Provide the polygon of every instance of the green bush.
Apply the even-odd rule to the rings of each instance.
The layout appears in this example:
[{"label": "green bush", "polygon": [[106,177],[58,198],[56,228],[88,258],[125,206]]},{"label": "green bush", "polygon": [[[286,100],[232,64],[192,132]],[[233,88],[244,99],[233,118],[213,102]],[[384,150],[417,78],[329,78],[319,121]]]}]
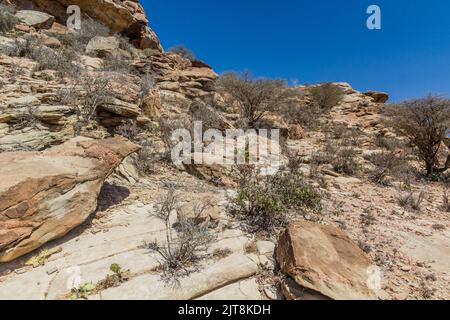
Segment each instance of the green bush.
[{"label": "green bush", "polygon": [[300,173],[296,172],[280,172],[275,175],[267,177],[259,177],[255,173],[247,174],[245,178],[241,180],[240,186],[237,191],[237,196],[234,201],[237,216],[246,222],[249,227],[255,231],[274,232],[276,228],[286,226],[288,222],[288,214],[290,210],[298,211],[308,210],[320,211],[321,207],[321,196],[312,186],[308,184]]}]

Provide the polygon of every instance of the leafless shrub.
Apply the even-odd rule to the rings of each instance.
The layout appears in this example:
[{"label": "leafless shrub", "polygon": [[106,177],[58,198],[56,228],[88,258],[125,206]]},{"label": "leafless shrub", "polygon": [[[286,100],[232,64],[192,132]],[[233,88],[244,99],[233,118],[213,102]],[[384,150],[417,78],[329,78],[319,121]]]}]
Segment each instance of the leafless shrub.
[{"label": "leafless shrub", "polygon": [[139,95],[141,100],[143,100],[154,88],[156,83],[155,80],[154,76],[149,73],[145,73],[140,79],[141,79],[140,84],[140,88]]},{"label": "leafless shrub", "polygon": [[304,159],[303,158],[298,151],[296,152],[288,151],[286,154],[288,161],[287,167],[290,172],[298,172],[302,163],[304,163]]},{"label": "leafless shrub", "polygon": [[364,135],[364,134],[361,129],[353,127],[351,127],[345,132],[340,144],[343,146],[347,146],[360,147],[361,145],[361,140]]},{"label": "leafless shrub", "polygon": [[140,143],[142,139],[141,135],[143,130],[139,127],[137,125],[135,121],[128,121],[115,128],[115,133],[120,135],[135,143]]},{"label": "leafless shrub", "polygon": [[169,52],[175,53],[179,55],[184,58],[192,61],[196,59],[195,55],[192,50],[191,50],[187,48],[184,45],[180,44],[182,45],[178,45],[169,49]]},{"label": "leafless shrub", "polygon": [[14,29],[14,27],[21,21],[16,17],[14,15],[14,7],[2,4],[0,4],[0,33],[6,33]]},{"label": "leafless shrub", "polygon": [[13,126],[15,130],[20,130],[29,127],[36,128],[39,123],[40,122],[38,118],[35,114],[36,113],[35,108],[31,107],[28,107],[26,113],[21,115],[14,121],[14,125]]},{"label": "leafless shrub", "polygon": [[155,163],[158,159],[158,155],[153,145],[150,141],[146,141],[141,144],[142,148],[138,152],[136,156],[135,163],[136,167],[141,174],[150,174],[155,172]]},{"label": "leafless shrub", "polygon": [[334,122],[330,124],[325,128],[325,133],[330,137],[328,138],[337,139],[343,139],[347,133],[349,129],[347,125],[342,123],[334,123]]},{"label": "leafless shrub", "polygon": [[98,107],[108,102],[110,98],[114,95],[112,88],[112,82],[114,77],[112,76],[92,74],[83,74],[76,82],[73,86],[73,90],[66,90],[66,98],[69,99],[73,98],[76,100],[71,103],[76,107],[76,112],[78,117],[78,121],[76,125],[76,135],[80,134],[82,127],[88,125],[94,118],[96,116]]},{"label": "leafless shrub", "polygon": [[130,55],[132,57],[137,55],[137,50],[131,43],[130,39],[127,37],[123,35],[119,34],[115,34],[114,37],[118,40],[119,44],[119,48]]},{"label": "leafless shrub", "polygon": [[409,192],[405,194],[400,194],[398,197],[398,201],[399,205],[407,210],[417,211],[421,211],[421,205],[425,198],[425,194],[422,190],[417,196],[413,192]]},{"label": "leafless shrub", "polygon": [[[179,201],[173,189],[170,189],[168,193],[157,207],[156,215],[165,222],[166,230],[166,245],[159,245],[156,241],[147,245],[150,250],[159,254],[162,260],[161,265],[163,272],[163,279],[170,282],[173,281],[177,282],[179,278],[187,276],[196,269],[202,253],[206,252],[208,244],[214,239],[205,226],[198,224],[192,219],[185,219],[179,212]],[[177,221],[173,224],[171,218],[172,214],[177,214]]]},{"label": "leafless shrub", "polygon": [[339,148],[332,162],[333,168],[336,172],[345,174],[350,175],[357,175],[360,171],[359,164],[356,157],[357,153],[355,149],[351,147],[342,147],[344,148]]},{"label": "leafless shrub", "polygon": [[306,103],[292,103],[287,105],[284,111],[284,116],[286,120],[290,123],[297,124],[301,126],[310,130],[315,130],[319,128],[320,121],[321,109],[317,103],[304,104]]},{"label": "leafless shrub", "polygon": [[310,161],[310,164],[317,165],[319,166],[324,164],[328,164],[332,163],[337,152],[337,147],[336,147],[329,141],[327,141],[326,145],[322,151],[316,151],[312,153]]},{"label": "leafless shrub", "polygon": [[96,36],[100,36],[107,37],[110,33],[109,28],[97,21],[93,19],[89,19],[84,19],[81,25],[81,30],[67,32],[65,33],[55,33],[52,35],[59,39],[64,46],[68,47],[77,52],[84,55],[86,47],[90,40]]},{"label": "leafless shrub", "polygon": [[131,65],[130,60],[123,57],[118,56],[113,58],[103,60],[102,69],[102,71],[107,71],[119,73],[124,74],[130,74],[131,72]]},{"label": "leafless shrub", "polygon": [[25,70],[23,67],[16,63],[14,63],[11,65],[10,74],[10,80],[14,82],[16,82],[18,77],[19,77],[25,74]]},{"label": "leafless shrub", "polygon": [[247,120],[249,127],[254,127],[269,111],[278,110],[282,110],[287,103],[292,103],[293,98],[299,95],[299,90],[288,88],[285,81],[281,80],[254,79],[248,71],[241,74],[231,73],[226,73],[219,79],[219,87],[225,94],[228,105],[238,107],[242,115]]},{"label": "leafless shrub", "polygon": [[59,76],[69,76],[74,75],[80,71],[73,62],[78,59],[78,56],[72,51],[66,49],[54,50],[42,44],[40,39],[32,36],[27,36],[20,40],[20,41],[16,39],[15,48],[10,54],[12,56],[25,57],[33,60],[37,62],[37,64],[32,71],[37,71],[51,69],[57,71]]},{"label": "leafless shrub", "polygon": [[389,176],[396,175],[396,170],[404,163],[398,158],[394,152],[383,152],[381,153],[376,153],[366,157],[366,159],[376,166],[374,170],[369,173],[369,178],[376,183],[383,185],[390,185],[390,181],[388,179]]},{"label": "leafless shrub", "polygon": [[394,129],[400,134],[404,135],[415,146],[418,151],[419,156],[425,165],[427,175],[429,176],[438,171],[438,154],[445,136],[446,132],[450,126],[450,100],[445,99],[435,96],[429,96],[424,98],[420,99],[406,101],[398,105],[392,106],[388,113],[391,117],[389,122]]},{"label": "leafless shrub", "polygon": [[310,86],[309,91],[313,98],[315,102],[319,105],[322,110],[327,111],[334,107],[342,100],[344,94],[341,88],[336,85],[332,83],[326,83],[311,87]]},{"label": "leafless shrub", "polygon": [[389,151],[401,150],[405,150],[408,148],[407,147],[404,142],[400,140],[395,138],[385,137],[381,135],[378,135],[375,139],[375,145],[380,148],[386,149]]},{"label": "leafless shrub", "polygon": [[420,286],[419,291],[423,299],[430,299],[433,297],[436,290],[430,287],[426,280],[422,280],[420,284]]}]

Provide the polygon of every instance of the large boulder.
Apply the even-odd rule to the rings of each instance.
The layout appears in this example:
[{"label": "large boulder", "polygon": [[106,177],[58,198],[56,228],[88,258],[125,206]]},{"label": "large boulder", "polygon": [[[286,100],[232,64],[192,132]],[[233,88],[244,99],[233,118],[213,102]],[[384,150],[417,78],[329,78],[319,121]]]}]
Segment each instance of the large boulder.
[{"label": "large boulder", "polygon": [[389,100],[389,96],[388,94],[384,92],[374,91],[368,91],[364,92],[364,95],[369,97],[372,98],[375,103],[385,103]]},{"label": "large boulder", "polygon": [[115,37],[106,37],[96,36],[90,40],[86,48],[86,54],[90,55],[94,55],[105,58],[113,58],[115,54],[120,48],[119,40]]},{"label": "large boulder", "polygon": [[75,5],[79,6],[83,15],[88,16],[101,22],[108,27],[114,32],[121,33],[129,37],[136,46],[141,49],[150,48],[163,51],[157,36],[148,26],[148,20],[142,5],[136,0],[12,0],[19,8],[23,8],[37,10],[53,15],[60,22],[65,24],[68,18],[67,7],[71,5]]},{"label": "large boulder", "polygon": [[290,225],[280,237],[276,255],[282,271],[292,277],[299,286],[310,292],[337,300],[364,300],[377,299],[379,295],[368,287],[368,280],[371,261],[361,250],[344,232],[337,228],[306,221],[300,221]]},{"label": "large boulder", "polygon": [[97,206],[97,198],[104,181],[115,168],[121,164],[122,160],[130,154],[138,150],[138,146],[121,137],[99,140],[77,137],[65,143],[42,152],[13,152],[0,154],[0,262],[8,262],[37,248],[47,242],[61,237],[86,220],[90,214],[94,212]]}]

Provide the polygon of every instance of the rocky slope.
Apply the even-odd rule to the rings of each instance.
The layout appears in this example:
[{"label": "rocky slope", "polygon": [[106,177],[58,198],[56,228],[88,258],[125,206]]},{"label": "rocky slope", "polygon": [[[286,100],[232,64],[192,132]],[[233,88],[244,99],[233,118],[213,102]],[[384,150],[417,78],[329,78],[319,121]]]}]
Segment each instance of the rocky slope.
[{"label": "rocky slope", "polygon": [[[389,184],[375,183],[370,175],[380,164],[372,156],[392,151],[401,157],[401,140],[382,122],[387,94],[374,91],[360,93],[344,82],[335,84],[346,94],[329,114],[315,114],[316,128],[291,123],[280,112],[269,113],[265,120],[268,128],[282,128],[285,155],[296,154],[297,168],[322,195],[322,212],[294,212],[291,228],[269,235],[252,232],[229,210],[236,193],[237,177],[232,169],[221,166],[194,166],[176,167],[168,161],[164,141],[169,130],[195,120],[212,121],[221,130],[240,126],[238,111],[225,105],[222,94],[216,90],[217,74],[205,63],[161,50],[158,39],[148,27],[145,14],[137,1],[69,1],[80,6],[85,14],[104,23],[113,32],[90,39],[75,56],[62,75],[39,55],[27,53],[16,54],[16,48],[31,35],[46,54],[58,54],[72,48],[58,34],[70,36],[71,32],[59,23],[64,21],[66,1],[16,1],[20,9],[40,10],[32,14],[25,12],[15,29],[0,36],[0,238],[0,299],[231,299],[448,299],[450,240],[448,213],[443,207],[442,195],[449,190],[448,182],[407,178],[393,175]],[[167,232],[175,232],[176,226],[161,219],[158,205],[170,190],[175,190],[181,208],[171,212],[168,222],[174,222],[179,215],[190,217],[213,237],[191,273],[178,279],[177,289],[167,283],[167,275],[161,266],[161,257],[150,244],[167,245]],[[354,146],[353,171],[339,172],[326,158],[339,151],[333,146]],[[426,193],[419,212],[400,206],[397,198],[408,191]],[[376,290],[369,287],[369,270],[380,270],[381,285]],[[125,48],[114,32],[120,32],[129,37],[137,48]],[[127,271],[125,277],[109,269],[114,263]],[[407,161],[413,168],[418,166],[416,158],[408,154]],[[304,95],[301,102],[308,105],[312,97]],[[198,205],[209,203],[198,216]],[[304,93],[308,88],[300,86],[296,90]],[[99,98],[92,109],[92,96]]]},{"label": "rocky slope", "polygon": [[134,45],[142,49],[149,48],[158,50],[162,50],[158,37],[148,25],[149,21],[143,8],[138,1],[133,1],[89,0],[56,0],[14,0],[10,2],[15,4],[18,9],[44,12],[53,16],[55,20],[65,25],[68,17],[67,7],[71,5],[75,5],[79,7],[84,17],[88,16],[103,23],[114,32],[122,33],[131,39]]}]

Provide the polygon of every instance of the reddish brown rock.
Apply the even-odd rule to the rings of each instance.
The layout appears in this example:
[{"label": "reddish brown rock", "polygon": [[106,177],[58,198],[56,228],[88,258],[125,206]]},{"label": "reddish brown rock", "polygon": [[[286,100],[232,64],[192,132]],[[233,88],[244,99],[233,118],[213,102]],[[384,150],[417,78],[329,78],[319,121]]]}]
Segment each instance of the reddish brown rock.
[{"label": "reddish brown rock", "polygon": [[299,286],[335,300],[377,299],[377,293],[368,287],[368,271],[372,264],[368,258],[361,250],[344,232],[337,228],[306,221],[300,221],[290,225],[281,236],[277,250],[277,258],[283,272],[292,277]]},{"label": "reddish brown rock", "polygon": [[374,100],[375,103],[385,103],[389,100],[389,96],[388,94],[384,92],[372,91],[368,91],[363,94],[370,97]]},{"label": "reddish brown rock", "polygon": [[97,204],[97,198],[104,181],[113,170],[130,154],[136,151],[140,148],[123,137],[100,140],[93,140],[85,138],[76,138],[56,147],[47,150],[43,152],[13,152],[0,154],[0,262],[10,261],[35,249],[47,242],[61,237],[86,220],[91,213],[95,211]]},{"label": "reddish brown rock", "polygon": [[142,49],[149,48],[155,49],[163,51],[157,36],[148,26],[148,20],[145,12],[142,6],[137,0],[133,1],[113,0],[12,0],[17,4],[19,8],[39,10],[54,16],[59,22],[63,24],[67,21],[68,15],[66,12],[66,8],[71,5],[78,5],[83,15],[88,16],[101,22],[110,28],[112,32],[117,32],[128,36],[135,46]]}]

